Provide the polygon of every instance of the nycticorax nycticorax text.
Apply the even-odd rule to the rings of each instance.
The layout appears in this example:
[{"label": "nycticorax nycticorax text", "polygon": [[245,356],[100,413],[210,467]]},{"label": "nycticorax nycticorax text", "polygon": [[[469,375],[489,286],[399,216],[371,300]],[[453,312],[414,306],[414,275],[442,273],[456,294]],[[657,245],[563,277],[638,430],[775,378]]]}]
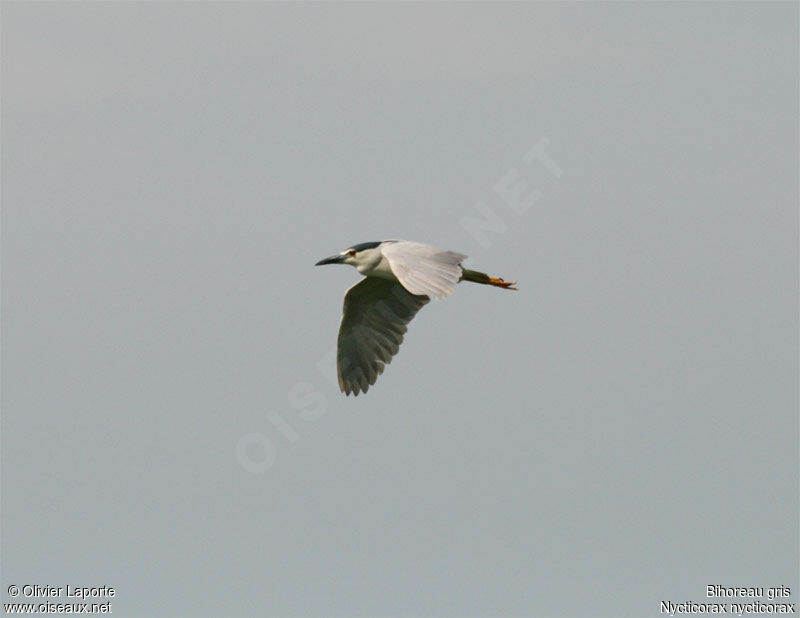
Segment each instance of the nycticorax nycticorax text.
[{"label": "nycticorax nycticorax text", "polygon": [[354,266],[366,278],[348,290],[344,300],[343,316],[338,337],[337,367],[340,388],[346,395],[366,392],[398,351],[408,324],[423,305],[429,302],[431,297],[441,299],[452,293],[457,282],[464,280],[513,290],[514,283],[461,267],[461,262],[468,256],[455,252],[442,250],[426,244],[400,240],[385,240],[357,244],[316,264],[348,264]]}]

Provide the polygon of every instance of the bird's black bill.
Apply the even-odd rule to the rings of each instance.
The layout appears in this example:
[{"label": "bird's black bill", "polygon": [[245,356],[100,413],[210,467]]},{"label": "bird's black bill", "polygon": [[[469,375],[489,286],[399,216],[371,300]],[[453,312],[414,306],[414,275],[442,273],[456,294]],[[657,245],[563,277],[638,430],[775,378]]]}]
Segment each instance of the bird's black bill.
[{"label": "bird's black bill", "polygon": [[314,265],[320,265],[333,264],[342,263],[346,257],[342,255],[336,255],[324,259],[319,261]]}]

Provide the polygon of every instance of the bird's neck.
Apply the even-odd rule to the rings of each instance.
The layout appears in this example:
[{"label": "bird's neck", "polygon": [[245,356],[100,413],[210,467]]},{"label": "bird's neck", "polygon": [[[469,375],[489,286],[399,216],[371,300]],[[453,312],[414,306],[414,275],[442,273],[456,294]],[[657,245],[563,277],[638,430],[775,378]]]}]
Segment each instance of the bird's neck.
[{"label": "bird's neck", "polygon": [[368,256],[357,266],[357,270],[362,274],[366,276],[384,278],[384,279],[397,280],[392,272],[388,262],[380,252],[376,250]]}]

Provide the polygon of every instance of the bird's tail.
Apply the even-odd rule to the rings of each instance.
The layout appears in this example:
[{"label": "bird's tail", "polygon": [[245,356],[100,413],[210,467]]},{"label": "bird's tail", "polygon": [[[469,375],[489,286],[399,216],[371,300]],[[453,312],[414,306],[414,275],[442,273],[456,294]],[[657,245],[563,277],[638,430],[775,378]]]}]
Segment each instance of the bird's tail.
[{"label": "bird's tail", "polygon": [[497,277],[492,277],[484,273],[467,269],[462,267],[462,273],[461,280],[500,287],[506,289],[516,290],[517,288],[513,287],[517,282],[515,281],[509,282]]}]

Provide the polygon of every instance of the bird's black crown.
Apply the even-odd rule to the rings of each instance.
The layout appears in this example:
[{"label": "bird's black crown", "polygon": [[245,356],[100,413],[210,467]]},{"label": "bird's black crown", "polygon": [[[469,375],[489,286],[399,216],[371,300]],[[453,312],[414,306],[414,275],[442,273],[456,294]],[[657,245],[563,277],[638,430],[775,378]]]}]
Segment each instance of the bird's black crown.
[{"label": "bird's black crown", "polygon": [[354,250],[358,252],[368,249],[373,249],[380,245],[384,241],[374,241],[372,242],[365,242],[354,245],[348,248],[348,250]]}]

